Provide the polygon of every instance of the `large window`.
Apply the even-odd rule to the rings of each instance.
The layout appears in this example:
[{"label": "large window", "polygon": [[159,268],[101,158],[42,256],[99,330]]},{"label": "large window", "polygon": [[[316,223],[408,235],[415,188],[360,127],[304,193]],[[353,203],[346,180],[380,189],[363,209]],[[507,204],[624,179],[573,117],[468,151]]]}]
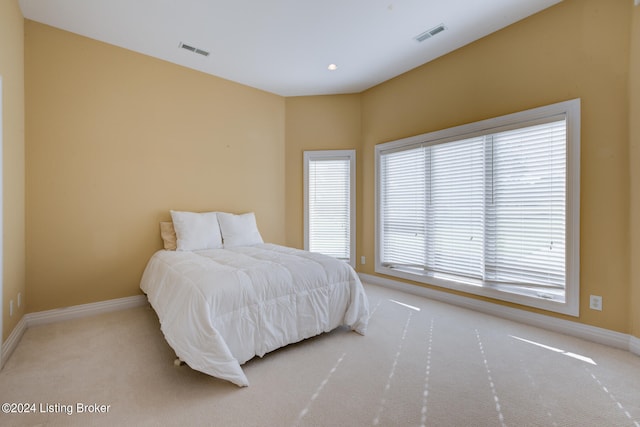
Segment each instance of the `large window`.
[{"label": "large window", "polygon": [[304,151],[304,158],[305,230],[305,250],[326,254],[345,261],[355,267],[355,150],[331,150],[329,151]]},{"label": "large window", "polygon": [[572,315],[579,314],[579,99],[467,125],[378,145],[376,149],[376,268],[377,272]]}]

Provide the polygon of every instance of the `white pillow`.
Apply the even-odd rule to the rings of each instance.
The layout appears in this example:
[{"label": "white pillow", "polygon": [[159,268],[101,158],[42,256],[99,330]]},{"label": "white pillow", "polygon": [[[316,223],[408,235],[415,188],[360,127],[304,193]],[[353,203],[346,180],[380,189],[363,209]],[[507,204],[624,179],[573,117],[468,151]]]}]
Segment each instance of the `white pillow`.
[{"label": "white pillow", "polygon": [[253,212],[240,215],[219,212],[218,218],[225,248],[253,245],[263,243],[263,240],[258,230],[254,214]]},{"label": "white pillow", "polygon": [[197,213],[191,212],[174,211],[170,211],[177,238],[177,251],[184,251],[223,248],[221,235],[216,212]]}]

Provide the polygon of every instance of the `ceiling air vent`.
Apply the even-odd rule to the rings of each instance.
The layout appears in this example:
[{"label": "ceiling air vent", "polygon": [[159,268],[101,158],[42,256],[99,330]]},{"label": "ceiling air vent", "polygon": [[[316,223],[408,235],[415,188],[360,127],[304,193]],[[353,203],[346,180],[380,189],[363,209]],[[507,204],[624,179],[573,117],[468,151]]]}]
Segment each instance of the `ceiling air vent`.
[{"label": "ceiling air vent", "polygon": [[447,28],[443,25],[445,24],[441,24],[420,34],[414,37],[415,41],[422,42],[444,31]]},{"label": "ceiling air vent", "polygon": [[179,46],[181,48],[206,57],[207,56],[209,55],[209,52],[192,46],[186,44],[181,42]]}]

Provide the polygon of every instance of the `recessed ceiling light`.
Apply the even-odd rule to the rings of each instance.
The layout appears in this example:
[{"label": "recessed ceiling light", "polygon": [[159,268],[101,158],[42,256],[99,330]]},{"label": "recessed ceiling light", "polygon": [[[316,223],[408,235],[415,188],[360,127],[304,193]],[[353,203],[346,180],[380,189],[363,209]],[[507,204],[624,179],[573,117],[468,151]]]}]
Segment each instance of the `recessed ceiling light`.
[{"label": "recessed ceiling light", "polygon": [[328,70],[333,71],[335,71],[338,67],[337,65],[332,63],[328,66]]}]

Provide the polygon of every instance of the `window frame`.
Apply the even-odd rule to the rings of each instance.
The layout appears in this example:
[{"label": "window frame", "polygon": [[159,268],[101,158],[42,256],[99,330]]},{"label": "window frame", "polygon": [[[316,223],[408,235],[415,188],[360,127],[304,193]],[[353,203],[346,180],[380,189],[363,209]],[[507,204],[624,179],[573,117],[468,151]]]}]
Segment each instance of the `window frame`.
[{"label": "window frame", "polygon": [[350,175],[349,180],[350,192],[349,196],[350,212],[349,225],[350,229],[349,238],[349,257],[348,264],[355,268],[356,256],[356,150],[351,149],[345,150],[312,150],[303,152],[303,181],[304,203],[304,249],[309,251],[309,212],[309,162],[316,160],[323,160],[348,159],[349,163],[349,171]]},{"label": "window frame", "polygon": [[[381,274],[453,290],[573,316],[579,316],[580,289],[580,155],[580,99],[571,100],[458,126],[379,144],[375,148],[375,272]],[[566,248],[565,261],[565,271],[566,277],[564,301],[552,300],[539,297],[524,289],[501,289],[443,277],[427,272],[423,274],[398,270],[383,265],[381,258],[381,194],[381,153],[401,149],[419,144],[433,144],[448,141],[454,141],[521,127],[526,127],[529,123],[565,114],[566,120],[566,181],[565,196],[566,210],[565,241]]]}]

